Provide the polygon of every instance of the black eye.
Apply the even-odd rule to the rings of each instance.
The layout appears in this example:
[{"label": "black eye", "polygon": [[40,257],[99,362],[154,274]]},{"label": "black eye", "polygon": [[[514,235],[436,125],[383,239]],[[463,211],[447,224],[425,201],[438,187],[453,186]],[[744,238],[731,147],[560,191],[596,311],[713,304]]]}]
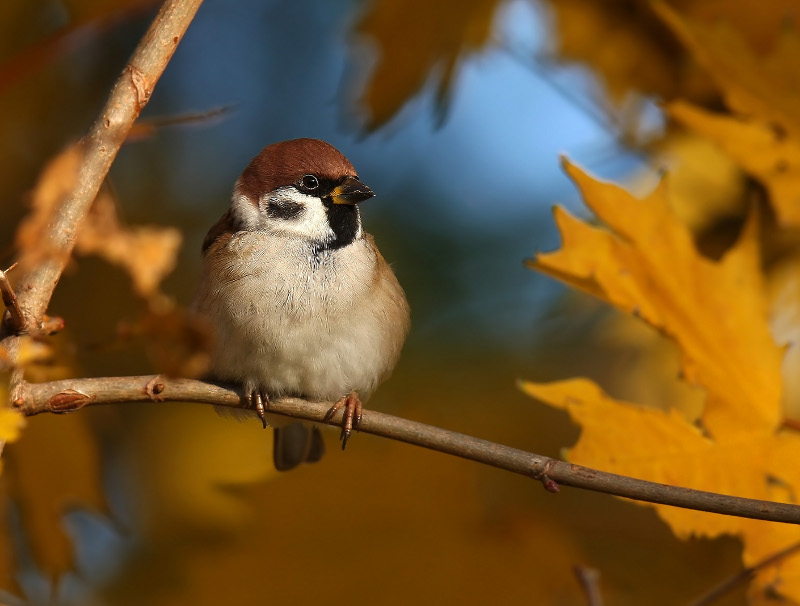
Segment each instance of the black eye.
[{"label": "black eye", "polygon": [[319,182],[317,178],[313,175],[304,175],[301,180],[301,183],[303,187],[309,190],[313,190],[319,188]]}]

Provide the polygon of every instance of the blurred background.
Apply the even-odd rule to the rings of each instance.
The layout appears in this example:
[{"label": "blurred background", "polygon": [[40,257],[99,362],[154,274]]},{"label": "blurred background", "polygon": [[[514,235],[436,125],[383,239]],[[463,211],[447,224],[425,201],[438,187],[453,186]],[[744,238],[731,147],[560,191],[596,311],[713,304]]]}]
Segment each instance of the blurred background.
[{"label": "blurred background", "polygon": [[[363,207],[364,221],[407,291],[413,312],[413,329],[395,374],[368,403],[375,409],[558,458],[578,435],[566,416],[529,399],[516,388],[516,380],[590,376],[616,397],[660,406],[700,396],[677,382],[677,353],[645,327],[522,267],[524,258],[559,246],[550,210],[555,202],[585,216],[578,195],[559,167],[561,153],[593,173],[645,193],[667,167],[677,187],[706,192],[702,202],[678,210],[712,257],[729,244],[743,214],[748,182],[716,148],[667,126],[657,102],[678,95],[715,109],[720,96],[644,2],[449,0],[431,5],[420,0],[206,0],[109,174],[109,186],[126,223],[178,227],[183,238],[177,263],[162,290],[180,306],[190,302],[199,274],[201,238],[227,207],[232,184],[253,156],[270,142],[299,137],[324,138],[343,152],[378,196]],[[4,601],[10,604],[346,604],[586,604],[573,567],[598,570],[601,591],[609,604],[682,604],[740,569],[740,545],[734,539],[678,541],[651,510],[608,497],[566,489],[554,496],[526,479],[372,436],[357,435],[345,453],[338,452],[335,431],[325,432],[330,451],[321,463],[278,475],[271,467],[271,432],[221,418],[205,405],[156,404],[106,407],[60,417],[45,415],[30,419],[22,438],[4,452]],[[38,175],[49,159],[87,131],[122,67],[159,7],[153,0],[6,0],[0,7],[0,223],[4,268],[14,259],[14,234]],[[60,363],[45,377],[141,374],[162,370],[147,329],[148,310],[123,271],[96,257],[78,257],[60,282],[49,311],[66,319],[67,331],[57,339]],[[672,2],[696,19],[748,23],[747,2]],[[797,14],[791,2],[764,2],[748,26],[764,39]],[[744,594],[735,592],[718,604],[742,604]]]}]

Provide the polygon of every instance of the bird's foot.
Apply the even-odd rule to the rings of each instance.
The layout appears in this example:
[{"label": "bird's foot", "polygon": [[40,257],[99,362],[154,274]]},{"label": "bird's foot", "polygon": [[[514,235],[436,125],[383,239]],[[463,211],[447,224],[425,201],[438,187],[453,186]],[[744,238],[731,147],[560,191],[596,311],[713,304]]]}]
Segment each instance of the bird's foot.
[{"label": "bird's foot", "polygon": [[363,407],[357,392],[354,391],[338,400],[329,410],[323,419],[329,422],[340,409],[344,408],[340,438],[342,442],[342,449],[344,450],[353,429],[357,429],[362,419]]},{"label": "bird's foot", "polygon": [[268,425],[266,418],[266,410],[269,406],[269,398],[267,394],[255,388],[254,390],[246,392],[246,404],[248,408],[254,409],[261,421],[264,429],[266,429]]}]

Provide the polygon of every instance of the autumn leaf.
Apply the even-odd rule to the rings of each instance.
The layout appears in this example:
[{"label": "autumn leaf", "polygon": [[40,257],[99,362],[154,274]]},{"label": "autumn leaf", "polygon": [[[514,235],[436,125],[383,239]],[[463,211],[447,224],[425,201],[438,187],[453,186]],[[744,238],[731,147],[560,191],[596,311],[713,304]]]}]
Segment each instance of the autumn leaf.
[{"label": "autumn leaf", "polygon": [[657,20],[648,3],[632,3],[617,1],[599,3],[592,0],[552,0],[548,3],[555,22],[555,49],[560,59],[589,63],[604,83],[611,101],[618,104],[633,90],[654,94],[669,98],[673,97],[681,87],[682,71],[678,60],[680,48]]},{"label": "autumn leaf", "polygon": [[[522,387],[527,394],[554,407],[565,410],[582,429],[578,444],[568,452],[568,459],[572,462],[651,481],[758,499],[793,502],[800,486],[800,474],[795,463],[800,455],[800,437],[794,432],[753,431],[749,435],[721,436],[719,440],[711,440],[675,410],[664,411],[613,400],[587,379],[575,379],[551,384],[524,383]],[[740,536],[744,544],[743,561],[745,566],[751,565],[800,540],[800,529],[794,526],[775,524],[659,505],[654,505],[657,512],[679,537],[701,536],[711,538],[726,534]],[[756,599],[773,588],[795,600],[800,599],[800,558],[785,560],[781,567],[766,569],[758,573],[751,587],[751,596]]]},{"label": "autumn leaf", "polygon": [[[127,227],[119,218],[115,200],[105,186],[98,194],[80,228],[75,247],[76,253],[84,255],[95,254],[127,271],[133,283],[134,290],[144,298],[155,295],[161,281],[174,267],[181,238],[180,232],[174,228],[150,226]],[[81,142],[68,147],[49,162],[43,171],[31,196],[30,211],[17,232],[16,244],[20,254],[20,273],[24,273],[55,252],[47,246],[49,226],[58,220],[58,213],[64,199],[74,188],[83,154]]]},{"label": "autumn leaf", "polygon": [[[748,178],[735,161],[712,141],[693,132],[674,132],[655,145],[651,165],[661,167],[669,173],[669,186],[668,191],[670,206],[677,216],[695,236],[713,231],[715,227],[733,218],[746,216],[748,197]],[[645,168],[629,183],[633,192],[649,192],[653,187],[655,176],[651,168]]]},{"label": "autumn leaf", "polygon": [[377,64],[368,79],[365,89],[361,95],[360,102],[368,113],[367,129],[372,130],[389,121],[412,96],[416,94],[431,76],[434,80],[439,105],[444,103],[455,80],[459,65],[464,56],[485,46],[489,40],[494,12],[500,0],[475,0],[436,2],[432,3],[421,0],[378,0],[370,4],[368,11],[356,28],[356,33],[370,39],[377,47]]},{"label": "autumn leaf", "polygon": [[797,23],[792,21],[787,10],[787,24],[777,31],[777,39],[767,53],[757,53],[741,34],[727,22],[701,24],[681,16],[664,3],[658,2],[654,4],[658,14],[680,39],[720,88],[730,109],[746,117],[756,117],[796,136],[800,135],[800,74],[796,68],[800,60],[800,34]]},{"label": "autumn leaf", "polygon": [[735,247],[718,263],[699,256],[687,227],[677,221],[669,206],[665,181],[646,199],[638,200],[618,186],[596,181],[571,164],[565,163],[566,170],[579,186],[587,204],[613,231],[591,226],[574,218],[558,207],[554,213],[564,242],[561,250],[537,256],[529,265],[607,301],[624,311],[634,313],[675,340],[683,351],[685,376],[691,382],[704,386],[708,391],[704,423],[711,435],[757,427],[774,430],[780,419],[781,349],[774,344],[765,319],[767,306],[763,291],[755,224],[751,221]]},{"label": "autumn leaf", "polygon": [[[642,479],[765,500],[793,501],[800,490],[800,471],[794,463],[800,456],[800,435],[782,428],[781,375],[782,349],[773,342],[768,323],[768,301],[761,272],[756,221],[751,217],[736,243],[718,262],[700,256],[686,227],[674,216],[668,201],[667,180],[641,201],[617,186],[597,181],[567,162],[566,170],[578,185],[587,204],[608,227],[591,226],[556,208],[556,218],[563,240],[561,250],[538,256],[529,266],[556,277],[648,322],[676,342],[682,353],[684,378],[706,390],[706,401],[698,426],[676,409],[663,411],[613,400],[588,380],[578,379],[551,384],[524,383],[523,388],[530,396],[567,411],[583,430],[578,443],[569,453],[570,461]],[[750,565],[800,539],[800,529],[655,505],[657,511],[680,537],[734,534],[744,539],[744,563]],[[788,560],[781,569],[760,572],[752,590],[757,593],[778,579],[781,593],[800,599],[800,560]]]},{"label": "autumn leaf", "polygon": [[768,190],[770,200],[781,223],[785,226],[800,226],[800,139],[780,132],[764,123],[748,119],[712,113],[683,102],[674,102],[668,106],[669,115],[692,131],[714,142],[740,165],[742,169],[760,181]]},{"label": "autumn leaf", "polygon": [[73,569],[74,557],[73,544],[64,527],[64,515],[73,507],[84,507],[100,512],[107,512],[107,505],[101,481],[100,454],[97,441],[88,424],[88,418],[83,415],[41,415],[29,424],[22,438],[7,449],[6,474],[8,492],[19,513],[21,522],[37,565],[54,579]]},{"label": "autumn leaf", "polygon": [[107,188],[103,188],[98,195],[80,229],[76,245],[76,252],[84,255],[95,254],[126,270],[132,280],[135,291],[144,298],[154,295],[161,281],[174,268],[177,252],[181,242],[181,235],[177,229],[151,226],[126,227],[118,217],[115,200]]},{"label": "autumn leaf", "polygon": [[17,441],[21,431],[25,424],[24,417],[17,412],[6,407],[0,408],[0,443],[4,444],[10,442]]},{"label": "autumn leaf", "polygon": [[[17,441],[26,422],[22,415],[8,406],[9,402],[7,376],[3,376],[0,385],[0,423],[0,455],[9,443]],[[9,535],[11,531],[6,524],[1,524],[0,529],[0,588],[17,595],[21,594],[16,575],[17,568],[12,546],[12,541]],[[8,500],[4,490],[0,489],[0,519],[8,520]],[[2,470],[2,463],[0,459],[0,470]]]},{"label": "autumn leaf", "polygon": [[42,171],[30,198],[30,211],[18,227],[15,244],[19,252],[18,269],[16,273],[27,274],[44,260],[56,254],[56,249],[52,247],[48,233],[49,226],[57,220],[56,214],[65,198],[72,192],[76,183],[80,164],[83,158],[83,150],[80,142],[68,146],[48,162]]}]

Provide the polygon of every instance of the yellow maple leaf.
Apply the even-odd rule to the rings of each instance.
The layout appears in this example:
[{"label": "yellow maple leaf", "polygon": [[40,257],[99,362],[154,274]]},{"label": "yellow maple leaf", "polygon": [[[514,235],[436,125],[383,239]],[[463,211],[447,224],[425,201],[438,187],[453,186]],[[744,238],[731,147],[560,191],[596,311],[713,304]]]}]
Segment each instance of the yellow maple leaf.
[{"label": "yellow maple leaf", "polygon": [[[523,390],[533,397],[554,407],[566,410],[582,430],[578,443],[567,455],[571,462],[651,481],[764,500],[792,501],[800,488],[800,472],[795,463],[800,455],[800,437],[794,432],[753,431],[750,435],[723,436],[718,440],[711,440],[675,410],[665,411],[617,401],[604,394],[594,383],[584,378],[548,384],[523,383]],[[660,505],[653,507],[679,537],[699,536],[712,538],[725,534],[738,535],[744,543],[743,561],[748,567],[800,540],[800,527],[712,514]],[[752,597],[758,599],[768,588],[777,589],[784,595],[800,601],[800,558],[787,559],[779,568],[769,568],[759,572],[751,588]]]},{"label": "yellow maple leaf", "polygon": [[[794,463],[800,456],[800,435],[781,429],[781,349],[772,341],[767,320],[767,297],[760,266],[756,221],[752,217],[735,245],[717,262],[700,256],[686,227],[671,213],[664,181],[649,197],[639,200],[617,186],[595,180],[567,162],[566,169],[580,189],[587,204],[609,228],[591,226],[556,208],[556,219],[564,241],[561,250],[538,256],[530,265],[642,318],[676,342],[683,353],[684,377],[705,389],[706,400],[699,427],[676,410],[663,411],[612,400],[590,381],[579,379],[552,384],[524,383],[525,392],[553,406],[566,410],[583,429],[578,444],[569,452],[570,461],[648,480],[759,499],[793,501],[800,490],[800,471]],[[743,537],[745,563],[750,565],[800,539],[799,528],[655,505],[659,513],[679,536],[734,534]],[[777,587],[784,594],[800,599],[800,559],[786,561],[782,567],[761,572],[753,588],[754,596],[779,579]]]},{"label": "yellow maple leaf", "polygon": [[[4,373],[0,375],[0,453],[1,455],[6,444],[16,441],[19,437],[25,425],[25,418],[17,411],[11,408],[9,404],[9,397],[8,374]],[[2,315],[2,305],[0,305],[0,315]],[[2,469],[2,461],[0,461],[0,472]],[[6,354],[5,349],[1,353]]]},{"label": "yellow maple leaf", "polygon": [[[751,0],[670,0],[668,8],[656,3],[619,0],[549,0],[543,4],[552,14],[555,49],[560,59],[579,61],[589,66],[602,82],[613,104],[618,106],[635,92],[656,96],[664,100],[686,98],[700,104],[715,103],[717,93],[715,85],[700,65],[709,66],[703,49],[697,49],[688,42],[693,39],[701,47],[711,40],[717,45],[723,65],[734,67],[742,64],[722,45],[728,33],[718,34],[722,30],[731,30],[745,56],[769,51],[772,43],[778,35],[790,36],[786,30],[799,22],[795,0],[762,0],[755,9]],[[674,34],[684,42],[684,50]],[[776,71],[782,61],[775,61]]]},{"label": "yellow maple leaf", "polygon": [[780,371],[782,350],[773,342],[766,320],[767,305],[760,268],[755,222],[751,221],[737,244],[718,262],[703,258],[696,250],[690,232],[675,217],[669,206],[665,181],[646,199],[640,201],[618,186],[594,180],[571,164],[565,163],[566,170],[580,188],[587,204],[613,231],[591,226],[556,208],[555,213],[563,240],[562,250],[540,255],[528,265],[606,300],[624,311],[636,314],[678,342],[684,356],[684,372],[687,379],[706,388],[708,395],[704,417],[705,428],[712,434],[761,428],[774,431],[780,421],[781,378]]},{"label": "yellow maple leaf", "polygon": [[668,106],[669,115],[691,130],[715,143],[736,161],[742,169],[760,181],[768,190],[771,202],[781,223],[787,226],[800,225],[800,139],[781,133],[763,123],[750,119],[743,119],[709,112],[684,102],[674,102]]}]

